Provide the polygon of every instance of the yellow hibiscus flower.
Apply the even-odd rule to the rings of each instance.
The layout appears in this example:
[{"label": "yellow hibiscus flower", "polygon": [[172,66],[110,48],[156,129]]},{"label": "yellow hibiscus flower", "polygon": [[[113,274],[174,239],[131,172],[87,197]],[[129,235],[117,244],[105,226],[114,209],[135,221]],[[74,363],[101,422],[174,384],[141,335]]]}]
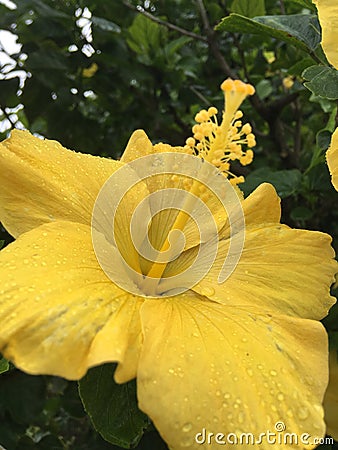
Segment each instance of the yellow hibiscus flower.
[{"label": "yellow hibiscus flower", "polygon": [[336,129],[332,135],[331,140],[330,146],[326,154],[326,158],[327,162],[331,175],[332,179],[332,183],[336,190],[338,191],[338,128],[336,128]]},{"label": "yellow hibiscus flower", "polygon": [[[114,378],[120,384],[136,377],[139,406],[151,419],[171,449],[220,448],[215,435],[253,433],[256,439],[254,447],[268,449],[271,445],[261,433],[286,431],[298,435],[298,448],[315,448],[314,438],[325,435],[322,402],[327,382],[327,335],[320,322],[334,302],[329,292],[337,266],[328,235],[318,232],[292,229],[280,223],[280,201],[272,185],[262,184],[246,200],[235,186],[235,196],[245,219],[244,241],[225,280],[219,277],[232,244],[242,233],[235,227],[240,215],[235,214],[231,223],[232,203],[224,208],[218,198],[208,188],[208,183],[229,177],[234,185],[243,180],[230,172],[230,162],[236,159],[245,165],[252,160],[252,150],[243,151],[242,146],[255,144],[250,125],[241,123],[240,104],[254,89],[238,81],[227,80],[222,85],[226,101],[221,124],[217,122],[215,107],[197,114],[193,134],[184,147],[171,147],[166,144],[152,145],[142,130],[133,134],[120,161],[79,154],[66,149],[56,142],[36,138],[24,131],[13,131],[11,137],[0,145],[0,220],[16,240],[0,252],[0,351],[19,368],[31,374],[50,374],[72,379],[80,379],[90,367],[111,361],[118,363]],[[136,252],[132,234],[132,211],[142,205],[141,213],[149,213],[145,198],[157,194],[163,187],[190,194],[185,203],[202,201],[210,210],[217,234],[216,252],[206,273],[191,285],[184,271],[191,261],[208,260],[209,236],[204,246],[194,222],[172,202],[172,208],[157,212],[147,224],[146,231],[153,246],[162,253],[170,249],[170,234],[177,229],[185,234],[180,255],[165,261],[157,257],[153,262]],[[157,173],[149,180],[138,179],[118,205],[112,223],[106,213],[114,199],[115,189],[100,203],[101,194],[119,172],[151,156],[155,167],[161,165],[168,155],[182,157],[206,167],[208,163],[218,167],[217,174],[206,183],[181,174],[179,165],[170,172]],[[96,233],[100,225],[99,216],[108,221],[108,231],[114,225],[116,238],[113,246],[103,233]],[[135,175],[133,170],[114,184],[117,194],[120,185]],[[306,443],[299,439],[305,432],[311,436]],[[279,442],[279,448],[291,448],[290,444]],[[200,444],[204,432],[210,441]],[[233,448],[244,448],[239,440]],[[126,268],[115,254],[128,263]],[[104,258],[113,263],[106,268]],[[135,229],[143,228],[140,220]]]},{"label": "yellow hibiscus flower", "polygon": [[[313,2],[317,8],[319,21],[320,21],[322,33],[322,40],[321,45],[330,64],[338,70],[338,49],[337,45],[338,35],[338,4],[336,0],[313,0]],[[338,127],[333,134],[330,147],[326,154],[327,162],[332,178],[332,183],[336,190],[338,190]]]},{"label": "yellow hibiscus flower", "polygon": [[338,3],[334,0],[311,0],[316,5],[318,13],[318,17],[320,22],[322,33],[322,40],[321,44],[327,58],[330,64],[336,68],[338,68],[338,53],[337,49],[338,27]]}]

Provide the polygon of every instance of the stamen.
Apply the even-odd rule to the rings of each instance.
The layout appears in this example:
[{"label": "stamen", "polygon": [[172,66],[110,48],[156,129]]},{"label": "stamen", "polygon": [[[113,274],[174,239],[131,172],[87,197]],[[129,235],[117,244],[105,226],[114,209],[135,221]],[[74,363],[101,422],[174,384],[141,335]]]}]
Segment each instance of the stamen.
[{"label": "stamen", "polygon": [[[241,119],[244,113],[238,109],[248,95],[253,95],[255,91],[251,85],[238,80],[227,79],[221,84],[221,88],[224,92],[225,106],[222,116],[222,120],[219,125],[217,117],[218,112],[215,107],[211,107],[207,110],[203,109],[195,116],[196,125],[192,128],[193,136],[186,140],[185,150],[190,153],[197,155],[218,167],[229,179],[232,184],[242,183],[244,180],[243,176],[238,177],[231,173],[230,168],[230,161],[238,160],[243,165],[247,165],[251,163],[253,159],[253,151],[250,149],[256,145],[255,137],[252,131],[252,126],[248,123],[243,124]],[[244,151],[243,146],[249,147]]]}]

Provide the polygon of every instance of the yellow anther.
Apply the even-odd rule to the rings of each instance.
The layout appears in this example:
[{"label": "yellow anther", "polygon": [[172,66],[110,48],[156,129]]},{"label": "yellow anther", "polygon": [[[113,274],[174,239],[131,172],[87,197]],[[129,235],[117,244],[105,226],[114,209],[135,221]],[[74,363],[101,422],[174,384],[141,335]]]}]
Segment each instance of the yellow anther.
[{"label": "yellow anther", "polygon": [[248,84],[247,87],[247,95],[251,96],[254,95],[255,91],[255,88],[251,85]]},{"label": "yellow anther", "polygon": [[243,176],[238,176],[240,177],[236,177],[232,178],[229,180],[232,185],[236,185],[240,183],[243,183],[245,180]]},{"label": "yellow anther", "polygon": [[250,124],[248,123],[246,123],[242,128],[242,132],[246,134],[247,135],[248,135],[252,132],[252,128]]},{"label": "yellow anther", "polygon": [[232,79],[228,78],[221,84],[221,89],[224,91],[230,91],[234,89],[234,81]]},{"label": "yellow anther", "polygon": [[247,158],[251,161],[248,162],[251,163],[253,159],[254,156],[254,152],[250,149],[248,149],[246,153]]},{"label": "yellow anther", "polygon": [[218,114],[218,111],[216,107],[209,107],[208,111],[209,117],[210,117],[214,116]]},{"label": "yellow anther", "polygon": [[205,110],[201,110],[196,114],[195,119],[196,122],[201,123],[209,120],[209,116],[207,111]]},{"label": "yellow anther", "polygon": [[230,168],[230,164],[227,162],[223,163],[222,162],[221,169],[224,171],[228,171]]},{"label": "yellow anther", "polygon": [[235,120],[239,119],[243,117],[243,112],[240,110],[238,110],[235,114],[234,118]]},{"label": "yellow anther", "polygon": [[196,142],[194,138],[190,137],[186,140],[186,145],[190,147],[194,147]]},{"label": "yellow anther", "polygon": [[240,159],[240,163],[243,165],[247,165],[251,163],[253,159],[253,154],[252,150],[249,149]]},{"label": "yellow anther", "polygon": [[202,133],[199,132],[194,134],[194,138],[199,141],[203,140],[204,136]]},{"label": "yellow anther", "polygon": [[238,128],[242,127],[242,121],[238,120],[234,123],[234,127]]},{"label": "yellow anther", "polygon": [[248,85],[239,80],[234,80],[234,89],[236,92],[247,93],[248,89]]}]

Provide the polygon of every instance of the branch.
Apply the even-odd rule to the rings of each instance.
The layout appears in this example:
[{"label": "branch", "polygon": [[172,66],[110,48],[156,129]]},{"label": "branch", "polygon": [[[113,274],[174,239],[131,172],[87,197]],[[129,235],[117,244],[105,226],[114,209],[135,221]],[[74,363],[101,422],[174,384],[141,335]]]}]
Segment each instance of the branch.
[{"label": "branch", "polygon": [[126,0],[123,0],[123,4],[130,9],[143,15],[154,22],[164,26],[181,34],[203,42],[207,42],[207,39],[205,37],[189,31],[175,25],[163,20],[144,10],[145,9],[138,8],[131,4]]},{"label": "branch", "polygon": [[217,40],[215,38],[215,32],[211,26],[208,18],[206,10],[204,6],[203,0],[196,0],[196,3],[199,10],[205,32],[207,36],[207,40],[210,49],[215,58],[218,62],[221,68],[226,75],[234,79],[236,76],[226,61],[221,52],[219,48]]}]

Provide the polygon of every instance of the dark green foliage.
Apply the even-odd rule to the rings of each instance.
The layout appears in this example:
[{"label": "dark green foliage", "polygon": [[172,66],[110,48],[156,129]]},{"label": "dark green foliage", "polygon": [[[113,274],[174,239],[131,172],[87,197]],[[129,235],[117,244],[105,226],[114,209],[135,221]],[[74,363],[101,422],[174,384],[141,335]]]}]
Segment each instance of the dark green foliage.
[{"label": "dark green foliage", "polygon": [[[237,77],[254,84],[257,94],[243,105],[246,120],[252,124],[257,140],[254,163],[246,167],[234,166],[234,172],[247,178],[241,187],[247,196],[261,182],[272,182],[282,199],[283,222],[291,226],[324,231],[332,235],[337,249],[338,225],[337,194],[331,184],[325,158],[331,135],[336,126],[337,72],[328,65],[320,45],[320,30],[314,5],[310,0],[245,0],[192,2],[187,0],[145,2],[144,14],[136,8],[144,3],[137,0],[124,1],[101,0],[18,0],[16,9],[11,10],[0,4],[0,28],[16,33],[22,50],[12,56],[15,67],[1,66],[0,93],[0,121],[7,119],[8,129],[0,132],[0,138],[5,138],[11,128],[24,126],[31,131],[59,141],[66,147],[102,156],[119,157],[134,129],[143,128],[153,142],[162,141],[181,146],[191,134],[194,114],[200,109],[213,105],[222,110],[223,99],[218,87],[225,77]],[[19,372],[0,358],[0,442],[7,450],[46,449],[102,450],[134,447],[139,450],[164,450],[168,448],[143,413],[138,412],[134,381],[122,386],[114,384],[112,364],[92,369],[79,384],[86,415],[78,395],[76,383],[50,377],[33,377]],[[338,348],[338,307],[334,307],[324,322],[329,332],[331,347]],[[0,225],[0,237],[7,245],[12,239]],[[19,69],[29,74],[22,85],[15,71]],[[17,105],[21,105],[15,115],[10,114]]]},{"label": "dark green foliage", "polygon": [[136,394],[136,385],[135,380],[120,385],[115,382],[113,377],[116,365],[112,364],[105,365],[91,369],[88,373],[79,383],[80,396],[87,411],[92,420],[95,427],[107,441],[125,448],[135,447],[141,438],[144,432],[149,426],[149,418],[138,409]]}]

